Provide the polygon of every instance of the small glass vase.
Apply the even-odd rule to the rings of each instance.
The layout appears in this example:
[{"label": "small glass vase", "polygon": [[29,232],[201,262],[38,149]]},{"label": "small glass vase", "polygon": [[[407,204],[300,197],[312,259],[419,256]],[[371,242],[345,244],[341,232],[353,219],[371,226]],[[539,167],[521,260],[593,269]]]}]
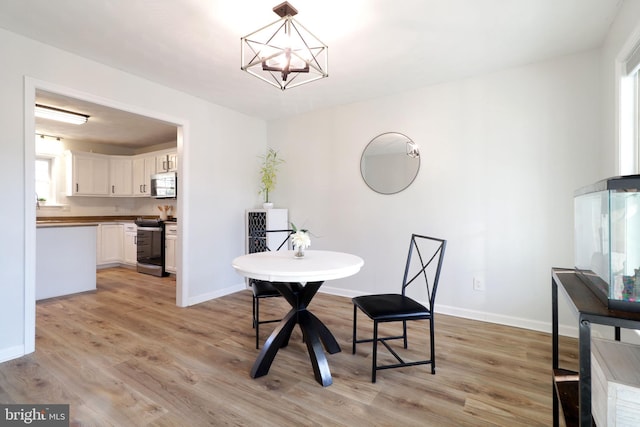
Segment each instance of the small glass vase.
[{"label": "small glass vase", "polygon": [[295,251],[294,256],[297,258],[303,258],[305,254],[304,251],[304,247],[301,245],[295,247]]}]

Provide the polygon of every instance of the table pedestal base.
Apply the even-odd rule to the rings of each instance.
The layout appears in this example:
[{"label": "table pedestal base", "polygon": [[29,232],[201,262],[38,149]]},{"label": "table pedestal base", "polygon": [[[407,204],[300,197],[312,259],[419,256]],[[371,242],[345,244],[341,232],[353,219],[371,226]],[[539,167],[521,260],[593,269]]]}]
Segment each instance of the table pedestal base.
[{"label": "table pedestal base", "polygon": [[314,314],[307,310],[307,306],[320,287],[323,282],[310,282],[303,286],[287,283],[272,283],[275,288],[282,294],[292,307],[292,308],[268,338],[251,370],[251,378],[257,378],[267,374],[275,356],[279,349],[288,345],[289,339],[296,324],[300,325],[311,361],[315,378],[321,385],[326,386],[333,384],[325,352],[332,354],[342,351],[333,335],[329,330]]}]

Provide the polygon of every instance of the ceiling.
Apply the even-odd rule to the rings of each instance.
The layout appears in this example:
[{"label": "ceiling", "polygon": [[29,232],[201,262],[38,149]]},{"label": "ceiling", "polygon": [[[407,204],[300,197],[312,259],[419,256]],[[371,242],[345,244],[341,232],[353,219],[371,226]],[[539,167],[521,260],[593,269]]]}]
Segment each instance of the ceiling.
[{"label": "ceiling", "polygon": [[36,103],[87,115],[90,117],[85,124],[81,125],[68,124],[36,117],[35,129],[37,134],[59,138],[91,143],[108,144],[133,149],[138,149],[164,143],[176,141],[177,135],[176,126],[158,120],[62,95],[39,90],[36,93]]},{"label": "ceiling", "polygon": [[2,0],[0,4],[0,27],[249,115],[270,120],[387,95],[592,49],[600,46],[620,5],[619,0],[290,0],[298,11],[297,20],[329,46],[329,78],[288,90],[281,91],[240,70],[240,37],[279,19],[271,10],[280,0],[73,0]]}]

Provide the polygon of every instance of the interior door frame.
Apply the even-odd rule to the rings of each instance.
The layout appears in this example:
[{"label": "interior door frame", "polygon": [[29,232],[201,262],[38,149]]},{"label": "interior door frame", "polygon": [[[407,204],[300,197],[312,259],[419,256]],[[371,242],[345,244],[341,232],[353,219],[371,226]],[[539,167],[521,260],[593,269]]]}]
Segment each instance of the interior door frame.
[{"label": "interior door frame", "polygon": [[[34,200],[35,188],[35,118],[34,111],[36,90],[42,90],[55,93],[93,103],[163,121],[176,126],[177,134],[178,170],[186,170],[185,146],[188,145],[189,128],[188,121],[135,105],[123,103],[71,88],[25,76],[24,81],[24,151],[25,191],[24,200],[25,222],[25,240],[24,249],[25,253],[24,326],[24,355],[35,351],[36,316],[35,286],[36,282],[36,205]],[[185,308],[188,304],[188,281],[184,279],[189,275],[183,269],[183,250],[186,234],[183,222],[178,222],[178,238],[176,252],[177,271],[176,276],[176,305]],[[184,188],[188,179],[187,174],[183,174],[178,181],[178,194],[183,195],[177,199],[178,212],[184,213],[186,204]]]}]

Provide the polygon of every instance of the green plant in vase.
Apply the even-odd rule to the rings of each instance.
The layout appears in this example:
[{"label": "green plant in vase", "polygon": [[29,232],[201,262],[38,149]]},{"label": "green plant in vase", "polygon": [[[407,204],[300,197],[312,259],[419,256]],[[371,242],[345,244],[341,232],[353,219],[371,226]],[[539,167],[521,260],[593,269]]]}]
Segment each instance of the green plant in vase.
[{"label": "green plant in vase", "polygon": [[266,154],[260,157],[262,160],[260,171],[261,179],[261,186],[259,192],[264,197],[265,207],[271,206],[269,197],[269,193],[275,189],[278,168],[284,161],[282,158],[278,157],[278,152],[272,148],[268,148]]}]

